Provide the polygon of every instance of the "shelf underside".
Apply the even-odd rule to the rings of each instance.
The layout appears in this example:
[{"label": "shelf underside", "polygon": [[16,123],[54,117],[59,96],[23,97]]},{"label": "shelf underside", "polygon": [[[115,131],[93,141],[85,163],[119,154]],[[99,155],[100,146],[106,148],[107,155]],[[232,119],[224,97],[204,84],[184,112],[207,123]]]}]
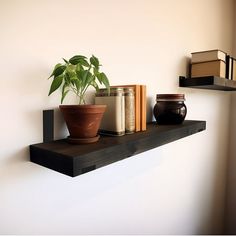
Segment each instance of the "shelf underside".
[{"label": "shelf underside", "polygon": [[30,160],[35,163],[73,177],[96,169],[143,152],[188,136],[206,129],[206,121],[184,121],[184,123],[180,125],[171,125],[159,126],[153,123],[147,125],[147,131],[137,133],[120,137],[112,137],[102,136],[98,142],[92,144],[78,145],[69,144],[65,139],[38,144],[30,145]]},{"label": "shelf underside", "polygon": [[236,91],[236,81],[223,78],[214,76],[199,77],[193,78],[189,78],[181,77],[180,75],[179,82],[179,86],[182,87],[186,87],[204,89],[218,90],[229,91]]}]

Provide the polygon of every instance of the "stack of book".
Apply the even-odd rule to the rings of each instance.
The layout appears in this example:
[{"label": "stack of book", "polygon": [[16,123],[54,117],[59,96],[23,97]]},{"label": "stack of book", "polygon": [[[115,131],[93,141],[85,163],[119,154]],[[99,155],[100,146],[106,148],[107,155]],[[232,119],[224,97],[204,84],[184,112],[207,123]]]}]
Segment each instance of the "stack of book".
[{"label": "stack of book", "polygon": [[107,104],[107,109],[102,120],[100,131],[100,133],[109,135],[118,136],[146,130],[146,85],[133,84],[131,85],[121,85],[111,86],[111,91],[109,96],[106,90],[102,89],[96,94],[95,100],[95,104]]},{"label": "stack of book", "polygon": [[144,131],[146,130],[146,85],[134,84],[130,85],[122,85],[110,86],[113,87],[118,87],[125,88],[129,87],[133,88],[134,92],[135,100],[135,132]]},{"label": "stack of book", "polygon": [[191,76],[192,78],[197,77],[212,76],[216,76],[232,80],[236,80],[236,59],[229,55],[223,51],[218,49],[214,50],[212,50],[196,52],[190,53],[192,54],[191,63]]}]

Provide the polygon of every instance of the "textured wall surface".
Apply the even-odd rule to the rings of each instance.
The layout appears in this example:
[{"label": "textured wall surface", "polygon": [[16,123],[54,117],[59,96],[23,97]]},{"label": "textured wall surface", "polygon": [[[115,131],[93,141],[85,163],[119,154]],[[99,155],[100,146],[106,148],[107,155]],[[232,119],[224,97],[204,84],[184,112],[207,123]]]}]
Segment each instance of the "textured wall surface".
[{"label": "textured wall surface", "polygon": [[[228,146],[230,107],[230,93],[217,91],[178,88],[178,75],[186,75],[187,66],[191,52],[218,48],[232,53],[233,37],[233,0],[123,0],[117,1],[111,0],[89,1],[75,0],[40,0],[1,0],[0,5],[0,24],[1,34],[0,41],[1,63],[0,94],[1,108],[0,125],[1,137],[0,162],[0,234],[212,234],[222,233],[225,197],[226,166]],[[69,58],[77,53],[88,55],[95,54],[101,61],[104,71],[108,76],[112,84],[146,83],[147,87],[148,101],[148,120],[152,119],[151,110],[155,102],[155,93],[185,93],[188,110],[187,119],[206,120],[208,125],[206,131],[149,151],[75,178],[69,177],[29,162],[29,144],[42,142],[42,109],[58,108],[60,96],[59,92],[50,97],[47,96],[50,83],[47,79],[54,65],[60,61],[62,57]],[[60,113],[56,110],[56,138],[61,138],[67,135]],[[72,104],[75,100],[72,95],[64,102]]]}]

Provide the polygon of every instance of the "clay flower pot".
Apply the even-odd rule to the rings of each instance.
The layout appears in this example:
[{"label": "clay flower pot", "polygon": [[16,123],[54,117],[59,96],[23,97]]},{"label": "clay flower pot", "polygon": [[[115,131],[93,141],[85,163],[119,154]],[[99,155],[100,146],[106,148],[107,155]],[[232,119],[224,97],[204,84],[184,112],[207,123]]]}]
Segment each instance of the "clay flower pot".
[{"label": "clay flower pot", "polygon": [[67,140],[71,143],[89,143],[96,142],[99,138],[98,131],[104,113],[106,109],[106,105],[60,105],[59,107],[62,113],[68,129],[70,134],[70,135]]}]

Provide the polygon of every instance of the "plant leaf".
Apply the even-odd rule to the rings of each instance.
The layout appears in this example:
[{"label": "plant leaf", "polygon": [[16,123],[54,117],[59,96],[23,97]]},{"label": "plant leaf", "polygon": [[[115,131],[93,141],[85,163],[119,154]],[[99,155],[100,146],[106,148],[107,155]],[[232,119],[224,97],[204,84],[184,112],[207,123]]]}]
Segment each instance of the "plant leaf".
[{"label": "plant leaf", "polygon": [[62,94],[61,101],[61,105],[63,102],[65,97],[69,91],[70,90],[65,91],[65,90],[68,86],[69,85],[65,82],[62,88]]},{"label": "plant leaf", "polygon": [[98,73],[94,75],[96,76],[98,80],[101,85],[104,84],[102,82],[102,78],[100,73]]},{"label": "plant leaf", "polygon": [[70,64],[69,63],[66,59],[62,58],[66,64]]},{"label": "plant leaf", "polygon": [[63,64],[59,63],[55,65],[53,71],[50,76],[49,78],[48,76],[48,79],[52,77],[53,75],[54,77],[54,73],[57,68]]},{"label": "plant leaf", "polygon": [[69,62],[74,65],[78,64],[82,58],[82,60],[88,59],[84,56],[80,55],[75,55],[77,56],[73,56],[73,57],[69,59]]},{"label": "plant leaf", "polygon": [[70,76],[68,72],[66,72],[65,75],[64,80],[65,78],[65,82],[66,84],[70,84]]},{"label": "plant leaf", "polygon": [[95,76],[98,74],[99,74],[99,70],[97,68],[93,67],[93,72]]},{"label": "plant leaf", "polygon": [[81,80],[78,79],[76,80],[75,81],[76,88],[79,92],[81,85]]},{"label": "plant leaf", "polygon": [[75,85],[77,80],[78,80],[78,77],[75,75],[77,74],[73,75],[70,79],[71,84],[74,85]]},{"label": "plant leaf", "polygon": [[110,92],[110,86],[109,81],[106,75],[104,75],[106,74],[102,72],[101,74],[100,72],[100,77],[102,78],[100,78],[103,84],[104,84],[108,91],[108,95]]},{"label": "plant leaf", "polygon": [[91,82],[94,81],[95,76],[92,75],[91,72],[88,72],[88,74],[86,80],[86,85],[89,85],[87,86],[91,85]]},{"label": "plant leaf", "polygon": [[99,62],[98,58],[93,55],[92,56],[90,59],[90,62],[93,66],[94,64],[94,66],[98,71],[99,67]]},{"label": "plant leaf", "polygon": [[81,70],[83,70],[83,69],[82,65],[78,64],[77,64],[75,69],[76,73]]},{"label": "plant leaf", "polygon": [[86,59],[82,59],[82,57],[79,61],[80,64],[86,67],[90,67],[90,65],[87,61]]},{"label": "plant leaf", "polygon": [[63,79],[63,76],[61,75],[62,76],[54,77],[54,80],[52,82],[48,96],[53,93],[53,92],[59,88],[62,83]]},{"label": "plant leaf", "polygon": [[99,88],[98,84],[94,81],[92,81],[91,83],[91,87],[92,85],[96,90],[96,92],[99,92]]},{"label": "plant leaf", "polygon": [[54,69],[52,73],[49,78],[53,77],[51,76],[57,77],[63,73],[65,71],[66,67],[65,65],[57,64]]},{"label": "plant leaf", "polygon": [[78,79],[83,80],[83,75],[84,77],[85,70],[81,70],[76,72]]},{"label": "plant leaf", "polygon": [[83,88],[87,85],[89,80],[92,75],[90,71],[89,73],[89,70],[85,70],[84,72],[83,70],[82,84],[81,84]]},{"label": "plant leaf", "polygon": [[64,100],[64,99],[69,91],[68,89],[67,92],[66,90],[63,94],[62,92],[61,103],[62,104]]}]

